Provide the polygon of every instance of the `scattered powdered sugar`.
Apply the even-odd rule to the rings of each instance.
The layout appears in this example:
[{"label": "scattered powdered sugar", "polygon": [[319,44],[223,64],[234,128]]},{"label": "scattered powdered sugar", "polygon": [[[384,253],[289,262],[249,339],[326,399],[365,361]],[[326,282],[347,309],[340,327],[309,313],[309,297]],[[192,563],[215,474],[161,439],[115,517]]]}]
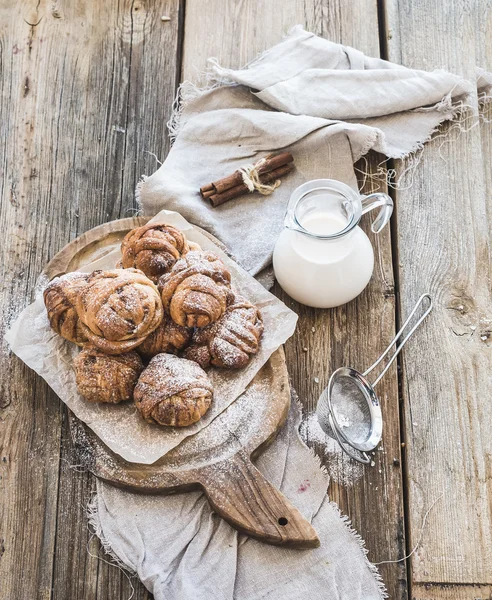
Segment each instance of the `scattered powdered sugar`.
[{"label": "scattered powdered sugar", "polygon": [[[272,435],[279,425],[279,416],[289,401],[285,370],[282,359],[277,354],[259,372],[245,392],[205,428],[184,440],[159,461],[159,469],[153,472],[151,468],[145,478],[146,485],[157,484],[161,485],[169,473],[175,486],[176,482],[189,483],[188,476],[189,470],[200,469],[200,482],[209,489],[215,489],[214,500],[217,505],[230,503],[229,491],[231,478],[241,474],[237,469],[237,460],[241,461]],[[117,461],[111,463],[111,469],[114,475],[124,477],[124,463]],[[236,460],[234,456],[239,452],[244,452]]]},{"label": "scattered powdered sugar", "polygon": [[214,345],[216,352],[222,361],[224,365],[234,365],[235,360],[238,354],[239,350],[237,346],[232,344],[224,339],[219,337],[215,337]]},{"label": "scattered powdered sugar", "polygon": [[[21,312],[27,305],[29,301],[25,294],[24,287],[21,292],[17,290],[12,296],[9,301],[4,307],[2,323],[0,325],[0,336],[3,338],[6,332],[9,331]],[[41,296],[49,282],[48,278],[43,274],[38,278],[34,292],[34,298],[37,298]],[[10,350],[6,344],[0,344],[0,351],[4,357],[8,357],[10,354]]]},{"label": "scattered powdered sugar", "polygon": [[299,432],[303,441],[321,457],[329,475],[337,483],[346,486],[350,486],[362,477],[364,472],[364,466],[351,459],[345,454],[336,441],[327,435],[320,427],[316,413],[312,413],[305,419],[303,419],[299,428]]},{"label": "scattered powdered sugar", "polygon": [[[236,372],[211,369],[209,374],[214,385],[214,397],[210,409],[198,423],[186,428],[165,428],[145,423],[131,402],[117,405],[88,404],[77,392],[72,364],[73,354],[78,351],[75,347],[56,335],[49,327],[43,301],[40,297],[24,311],[13,325],[7,337],[12,350],[29,366],[44,378],[52,388],[77,416],[91,428],[109,448],[127,460],[140,463],[152,463],[180,444],[184,439],[197,433],[221,414],[245,389],[273,352],[291,336],[295,328],[297,316],[280,301],[269,293],[252,277],[231,260],[203,234],[193,228],[178,214],[164,211],[154,219],[168,222],[184,231],[189,239],[198,243],[205,250],[213,250],[227,265],[231,272],[234,289],[258,306],[263,315],[265,330],[259,350],[246,367]],[[121,256],[119,249],[98,256],[97,260],[80,268],[83,272],[112,268]]]},{"label": "scattered powdered sugar", "polygon": [[[37,298],[41,296],[48,285],[49,283],[49,279],[46,274],[42,273],[41,273],[36,282],[34,293],[34,297]],[[78,278],[78,273],[77,276]]]},{"label": "scattered powdered sugar", "polygon": [[187,438],[166,456],[166,464],[170,469],[195,468],[217,464],[217,469],[228,467],[220,467],[219,463],[232,456],[245,447],[252,451],[276,429],[277,421],[276,413],[268,408],[274,401],[272,395],[279,392],[275,387],[275,376],[267,365],[256,377],[244,393],[214,420],[196,434]]}]

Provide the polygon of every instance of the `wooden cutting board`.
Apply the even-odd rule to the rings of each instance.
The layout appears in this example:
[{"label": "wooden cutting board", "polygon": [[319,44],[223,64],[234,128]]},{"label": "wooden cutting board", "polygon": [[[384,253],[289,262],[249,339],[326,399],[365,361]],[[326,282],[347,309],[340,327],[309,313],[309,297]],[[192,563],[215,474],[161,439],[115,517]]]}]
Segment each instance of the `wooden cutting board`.
[{"label": "wooden cutting board", "polygon": [[[267,543],[302,548],[319,547],[318,535],[310,524],[279,490],[272,486],[253,464],[252,459],[271,443],[286,419],[290,404],[290,390],[283,349],[278,349],[254,379],[254,391],[244,394],[200,432],[188,438],[155,463],[148,465],[128,462],[113,452],[96,436],[92,430],[70,413],[70,422],[73,439],[83,464],[98,477],[116,486],[138,492],[167,494],[202,488],[216,512],[239,531]],[[46,267],[44,274],[50,279],[57,275],[75,270],[115,249],[129,230],[148,222],[146,217],[134,217],[110,222],[88,231],[61,250]],[[205,231],[200,230],[222,248],[222,244]]]}]

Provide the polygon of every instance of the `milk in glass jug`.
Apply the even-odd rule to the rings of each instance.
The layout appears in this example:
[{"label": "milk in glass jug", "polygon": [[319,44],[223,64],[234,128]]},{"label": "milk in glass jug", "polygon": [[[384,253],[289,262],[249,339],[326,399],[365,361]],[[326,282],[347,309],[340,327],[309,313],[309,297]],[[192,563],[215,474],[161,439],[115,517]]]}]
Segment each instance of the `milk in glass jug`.
[{"label": "milk in glass jug", "polygon": [[325,179],[320,179],[307,182],[296,189],[291,196],[285,218],[285,227],[276,244],[273,256],[273,264],[276,278],[283,289],[294,299],[306,305],[321,308],[330,308],[349,302],[361,293],[371,279],[374,263],[374,254],[372,246],[367,236],[358,225],[362,215],[375,208],[380,207],[378,215],[372,225],[372,231],[378,234],[388,222],[393,210],[393,201],[386,193],[375,193],[363,196],[342,182]]}]

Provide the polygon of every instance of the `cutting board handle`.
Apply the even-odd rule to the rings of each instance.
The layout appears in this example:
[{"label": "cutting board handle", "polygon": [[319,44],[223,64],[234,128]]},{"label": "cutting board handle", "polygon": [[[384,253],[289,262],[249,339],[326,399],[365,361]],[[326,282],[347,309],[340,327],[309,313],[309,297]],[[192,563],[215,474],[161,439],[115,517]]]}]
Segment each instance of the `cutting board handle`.
[{"label": "cutting board handle", "polygon": [[313,527],[287,499],[282,493],[269,483],[244,452],[240,452],[231,458],[200,469],[200,483],[204,490],[210,503],[216,512],[236,529],[245,534],[271,544],[303,548],[319,547],[319,539]]}]

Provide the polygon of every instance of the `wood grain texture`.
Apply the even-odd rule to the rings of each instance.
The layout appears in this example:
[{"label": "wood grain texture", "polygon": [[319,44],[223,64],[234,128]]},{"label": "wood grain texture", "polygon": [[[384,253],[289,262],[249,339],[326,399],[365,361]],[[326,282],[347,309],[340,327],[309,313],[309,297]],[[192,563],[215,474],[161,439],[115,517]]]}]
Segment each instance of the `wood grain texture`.
[{"label": "wood grain texture", "polygon": [[490,600],[492,597],[492,586],[473,585],[433,584],[432,583],[422,584],[417,583],[412,586],[412,600]]},{"label": "wood grain texture", "polygon": [[[410,547],[420,537],[423,515],[436,498],[444,494],[430,514],[423,532],[422,544],[412,558],[413,595],[417,598],[490,598],[489,585],[481,589],[451,584],[492,584],[492,438],[490,434],[492,354],[490,350],[492,322],[490,243],[490,201],[492,186],[490,171],[491,127],[487,124],[462,134],[457,127],[444,126],[441,131],[447,137],[441,137],[426,146],[411,188],[397,192],[397,218],[401,309],[406,314],[422,291],[431,291],[435,301],[434,312],[405,351],[402,364],[409,505]],[[476,65],[490,69],[492,64],[492,5],[491,1],[434,3],[411,0],[405,3],[387,0],[387,13],[389,58],[415,68],[445,68],[473,79]],[[462,124],[468,129],[474,121],[469,119]]]},{"label": "wood grain texture", "polygon": [[206,495],[215,512],[222,516],[235,528],[241,532],[270,544],[302,549],[319,547],[320,542],[315,530],[294,506],[272,485],[268,481],[252,463],[247,453],[240,451],[232,460],[224,461],[220,467],[225,469],[228,485],[224,486],[217,483],[215,465],[209,469],[209,473],[204,474],[203,485]]},{"label": "wood grain texture", "polygon": [[272,45],[279,42],[284,34],[297,24],[301,24],[308,30],[331,40],[354,46],[377,57],[379,53],[377,0],[355,0],[351,2],[324,0],[285,0],[281,2],[266,2],[209,0],[207,4],[207,10],[203,10],[201,0],[187,0],[183,52],[182,80],[198,81],[206,66],[208,57],[215,57],[227,67],[240,68]]},{"label": "wood grain texture", "polygon": [[[377,2],[361,0],[349,2],[306,0],[265,3],[250,1],[225,3],[218,0],[207,2],[207,10],[202,12],[200,0],[187,0],[183,54],[182,80],[198,81],[209,56],[217,57],[222,64],[233,67],[240,67],[277,42],[294,24],[301,23],[308,29],[333,41],[352,45],[373,56],[379,55]],[[277,286],[274,290],[300,317],[296,332],[286,345],[287,362],[293,383],[308,413],[312,415],[318,398],[332,371],[343,364],[363,368],[370,365],[390,341],[394,333],[395,316],[393,271],[389,227],[378,237],[373,235],[366,220],[363,227],[374,244],[376,265],[371,284],[357,300],[342,308],[322,311],[308,308],[295,303]],[[383,442],[374,459],[375,467],[360,470],[360,479],[347,487],[342,482],[351,481],[352,465],[337,452],[324,455],[322,446],[311,441],[329,470],[338,474],[338,481],[332,478],[328,494],[352,520],[354,526],[366,541],[370,559],[374,561],[401,558],[405,553],[405,541],[402,482],[400,468],[400,445],[398,391],[396,368],[392,368],[378,388],[381,397],[385,423]],[[406,563],[381,565],[380,570],[392,599],[406,598]],[[382,157],[372,156],[367,166],[363,161],[358,166],[374,173]],[[373,191],[368,184],[364,191]]]},{"label": "wood grain texture", "polygon": [[[179,46],[179,0],[125,1],[114,3],[23,0],[17,3],[5,1],[0,4],[1,94],[1,135],[0,160],[2,165],[0,222],[6,244],[0,245],[2,313],[8,317],[6,326],[31,299],[34,283],[47,260],[78,233],[111,218],[128,215],[135,210],[134,189],[140,174],[154,171],[157,161],[149,152],[161,157],[168,151],[166,125],[175,91]],[[12,356],[8,362],[2,336],[0,458],[2,497],[0,509],[0,597],[12,600],[31,598],[128,598],[132,588],[120,571],[88,556],[86,549],[88,537],[85,510],[92,484],[88,475],[77,475],[67,466],[74,464],[60,402],[44,383]],[[140,583],[133,598],[149,597]],[[162,13],[171,16],[171,22],[160,21]],[[96,554],[98,543],[93,540],[90,546]]]}]

